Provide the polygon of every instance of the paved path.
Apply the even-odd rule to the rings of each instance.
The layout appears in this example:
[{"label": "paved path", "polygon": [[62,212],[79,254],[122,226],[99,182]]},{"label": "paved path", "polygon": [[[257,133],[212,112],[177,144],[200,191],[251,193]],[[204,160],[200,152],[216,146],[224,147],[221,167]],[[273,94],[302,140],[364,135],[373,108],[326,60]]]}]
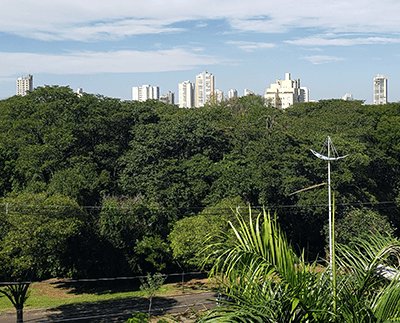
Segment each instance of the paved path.
[{"label": "paved path", "polygon": [[[88,304],[70,305],[60,306],[55,309],[48,309],[28,310],[24,311],[24,323],[40,322],[44,323],[57,322],[98,323],[119,322],[123,322],[130,318],[134,312],[148,312],[149,302],[147,299],[139,299],[127,298],[115,300],[104,301],[94,304],[92,303]],[[173,314],[182,313],[194,310],[198,311],[203,309],[215,307],[216,293],[208,291],[171,296],[153,298],[152,315]],[[14,312],[0,314],[0,323],[16,323],[16,314]]]}]

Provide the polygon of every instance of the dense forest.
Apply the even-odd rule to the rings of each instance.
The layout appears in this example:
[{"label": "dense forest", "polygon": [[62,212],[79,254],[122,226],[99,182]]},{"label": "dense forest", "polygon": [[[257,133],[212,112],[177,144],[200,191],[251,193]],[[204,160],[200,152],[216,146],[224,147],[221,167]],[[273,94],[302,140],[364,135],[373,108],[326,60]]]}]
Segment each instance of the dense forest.
[{"label": "dense forest", "polygon": [[[331,177],[339,221],[353,214],[367,214],[369,229],[386,228],[396,231],[400,226],[398,203],[400,196],[400,102],[380,106],[366,105],[361,101],[326,100],[307,103],[298,103],[285,110],[266,106],[263,97],[253,95],[211,104],[200,109],[184,109],[154,101],[140,102],[126,101],[89,94],[77,95],[68,87],[46,86],[37,88],[25,96],[16,96],[0,101],[0,207],[0,279],[46,278],[51,276],[70,277],[111,277],[158,271],[171,272],[198,268],[202,240],[209,234],[215,234],[214,239],[225,239],[218,232],[225,231],[229,237],[228,219],[235,221],[235,208],[264,208],[277,216],[281,226],[296,251],[305,248],[308,258],[323,257],[325,248],[325,227],[328,220],[328,193],[326,184],[293,195],[296,191],[327,182],[327,162],[315,157],[309,150],[320,151],[329,134],[339,153],[348,157],[331,163]],[[347,222],[341,228],[351,234],[352,223]]]}]

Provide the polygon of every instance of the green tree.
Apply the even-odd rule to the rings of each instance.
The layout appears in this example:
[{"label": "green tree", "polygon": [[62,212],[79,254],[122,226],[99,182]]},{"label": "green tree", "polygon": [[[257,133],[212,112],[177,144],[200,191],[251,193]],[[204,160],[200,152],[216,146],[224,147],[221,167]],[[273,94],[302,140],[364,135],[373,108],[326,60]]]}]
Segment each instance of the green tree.
[{"label": "green tree", "polygon": [[102,195],[117,190],[118,159],[129,147],[131,126],[137,122],[147,122],[151,117],[149,112],[143,112],[143,107],[137,107],[136,103],[122,102],[118,99],[113,99],[86,94],[79,98],[69,87],[46,86],[37,88],[24,97],[16,96],[0,102],[0,162],[3,178],[2,191],[26,191],[32,193],[44,192],[48,188],[53,192],[68,195],[87,205],[93,205],[99,202]]},{"label": "green tree", "polygon": [[[215,206],[205,208],[200,214],[193,216],[184,218],[176,222],[169,236],[170,244],[174,258],[185,265],[189,269],[199,269],[204,265],[200,254],[207,244],[218,241],[225,240],[230,230],[229,221],[235,222],[237,209],[232,209],[230,205],[237,205],[246,211],[246,207],[239,197],[232,199],[226,199],[222,201]],[[206,267],[211,267],[215,259],[209,257]],[[231,236],[234,236],[232,231]]]},{"label": "green tree", "polygon": [[98,223],[100,230],[100,236],[107,241],[124,256],[121,265],[121,273],[125,272],[137,272],[161,270],[166,267],[169,262],[169,251],[165,239],[168,232],[168,223],[172,220],[169,213],[158,204],[147,200],[140,196],[134,198],[109,196],[104,198]]},{"label": "green tree", "polygon": [[131,149],[120,159],[122,170],[120,178],[121,186],[125,193],[132,196],[142,195],[148,198],[154,198],[157,202],[166,207],[183,209],[193,206],[202,206],[202,201],[209,191],[214,176],[213,169],[213,164],[222,158],[224,151],[229,150],[229,141],[223,130],[218,127],[215,120],[215,111],[206,108],[202,111],[171,108],[167,110],[159,109],[159,119],[158,123],[139,124],[132,129],[133,139],[130,143]]},{"label": "green tree", "polygon": [[83,211],[73,200],[59,195],[49,196],[45,194],[29,194],[25,193],[4,198],[2,202],[7,205],[7,213],[0,215],[6,228],[0,238],[0,278],[8,282],[16,282],[7,285],[5,290],[0,291],[11,300],[17,311],[17,321],[22,323],[23,313],[23,305],[28,296],[29,281],[51,277],[64,276],[69,272],[63,257],[66,250],[67,240],[74,236],[79,234],[82,225]]},{"label": "green tree", "polygon": [[146,279],[141,278],[141,284],[140,289],[144,292],[146,293],[149,298],[149,307],[148,311],[149,317],[151,314],[152,300],[159,288],[164,284],[165,278],[164,276],[158,273],[153,274],[155,275],[147,274]]},{"label": "green tree", "polygon": [[390,223],[386,217],[370,209],[362,208],[364,209],[352,209],[343,217],[335,222],[335,241],[340,244],[351,245],[361,237],[371,234],[380,234],[378,235],[393,237],[394,231]]}]

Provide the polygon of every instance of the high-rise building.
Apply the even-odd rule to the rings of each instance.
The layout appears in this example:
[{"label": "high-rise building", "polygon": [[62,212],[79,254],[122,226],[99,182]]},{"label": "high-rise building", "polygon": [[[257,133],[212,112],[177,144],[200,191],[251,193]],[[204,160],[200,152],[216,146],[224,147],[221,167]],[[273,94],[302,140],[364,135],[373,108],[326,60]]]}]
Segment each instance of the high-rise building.
[{"label": "high-rise building", "polygon": [[351,101],[355,100],[354,99],[352,94],[348,93],[346,93],[346,94],[342,96],[342,100]]},{"label": "high-rise building", "polygon": [[190,82],[188,79],[187,81],[180,82],[178,86],[179,96],[179,107],[184,108],[193,108],[195,105],[194,98],[195,84]]},{"label": "high-rise building", "polygon": [[137,101],[144,102],[149,99],[159,100],[160,96],[160,90],[158,86],[143,85],[142,87],[132,87],[132,100]]},{"label": "high-rise building", "polygon": [[386,104],[388,101],[388,78],[378,74],[375,78],[374,76],[373,85],[373,92],[374,104],[377,105]]},{"label": "high-rise building", "polygon": [[173,106],[174,102],[174,92],[173,94],[170,90],[166,95],[161,95],[159,100],[162,102],[166,103],[167,104],[172,104]]},{"label": "high-rise building", "polygon": [[244,88],[244,96],[251,95],[253,94],[254,96],[254,92],[253,91],[246,88],[245,90]]},{"label": "high-rise building", "polygon": [[306,87],[300,87],[300,91],[299,102],[307,102],[311,101],[309,99],[309,92],[310,92],[308,88]]},{"label": "high-rise building", "polygon": [[82,97],[84,92],[83,93],[83,88],[77,88],[77,91],[76,92],[78,97]]},{"label": "high-rise building", "polygon": [[228,97],[229,99],[234,98],[235,98],[239,95],[238,94],[236,89],[230,89],[228,93]]},{"label": "high-rise building", "polygon": [[215,85],[214,76],[206,71],[203,71],[203,72],[197,75],[196,78],[196,83],[195,106],[198,107],[202,107],[208,102],[212,99],[211,98],[214,94]]},{"label": "high-rise building", "polygon": [[17,95],[21,95],[24,96],[26,95],[28,91],[32,91],[33,89],[33,75],[30,74],[24,78],[23,77],[19,77],[17,80]]},{"label": "high-rise building", "polygon": [[290,77],[290,73],[285,73],[285,80],[277,79],[275,84],[271,84],[270,88],[266,88],[264,97],[267,103],[277,107],[284,109],[292,105],[297,102],[309,102],[309,89],[305,87],[300,87],[300,79],[292,80]]},{"label": "high-rise building", "polygon": [[222,90],[216,89],[214,92],[214,97],[217,103],[218,102],[222,102],[224,98],[224,94]]}]

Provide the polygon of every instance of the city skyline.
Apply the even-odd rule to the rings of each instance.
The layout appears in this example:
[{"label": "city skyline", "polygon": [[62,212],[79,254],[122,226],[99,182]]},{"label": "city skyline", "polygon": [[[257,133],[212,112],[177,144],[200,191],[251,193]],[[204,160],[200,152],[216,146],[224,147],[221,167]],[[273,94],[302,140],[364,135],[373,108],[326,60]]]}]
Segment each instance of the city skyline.
[{"label": "city skyline", "polygon": [[287,72],[299,78],[310,90],[310,100],[340,98],[348,92],[356,99],[365,100],[368,105],[373,103],[373,79],[378,73],[390,79],[389,102],[400,102],[400,39],[398,32],[400,25],[397,15],[400,10],[400,3],[384,0],[377,6],[370,1],[355,0],[351,2],[311,0],[301,3],[289,0],[284,5],[277,3],[226,1],[193,1],[189,3],[178,0],[171,2],[158,1],[140,2],[115,1],[111,3],[103,0],[81,2],[76,0],[50,1],[39,0],[34,3],[18,0],[3,3],[0,16],[0,100],[15,95],[15,80],[22,75],[34,74],[36,87],[46,84],[84,88],[86,93],[96,93],[125,100],[131,99],[131,88],[145,83],[160,86],[160,94],[171,92],[178,93],[178,84],[185,80],[195,81],[195,75],[204,70],[210,71],[216,78],[215,88],[227,93],[231,89],[237,89],[241,97],[245,88],[263,96],[266,88]]}]

